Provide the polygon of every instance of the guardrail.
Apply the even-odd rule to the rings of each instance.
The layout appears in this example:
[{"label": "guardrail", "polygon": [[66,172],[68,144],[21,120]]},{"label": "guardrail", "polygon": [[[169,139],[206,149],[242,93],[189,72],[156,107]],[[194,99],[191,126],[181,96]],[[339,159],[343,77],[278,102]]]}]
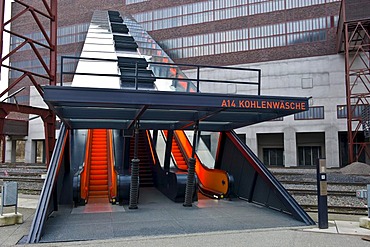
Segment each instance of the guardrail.
[{"label": "guardrail", "polygon": [[[257,87],[257,94],[261,95],[261,70],[259,69],[217,66],[210,66],[191,64],[175,63],[153,62],[147,62],[150,69],[154,72],[154,76],[139,76],[138,69],[139,61],[135,65],[135,75],[131,76],[126,76],[126,78],[135,79],[135,89],[138,89],[137,79],[155,79],[170,80],[174,81],[173,86],[182,88],[182,90],[180,91],[200,93],[201,83],[214,83],[240,85],[249,85]],[[66,71],[64,64],[65,64],[66,60],[79,60],[94,61],[118,63],[118,59],[107,59],[83,57],[67,56],[61,56],[60,85],[63,86],[63,79],[65,75],[80,75],[106,77],[122,77],[118,74],[111,74],[91,72],[86,72]],[[225,80],[209,78],[202,78],[202,73],[209,72],[210,69],[213,76],[216,74],[227,75],[233,75],[236,71],[240,73],[247,72],[252,74],[243,77],[252,78],[249,80]],[[188,78],[181,70],[190,70],[197,75],[193,78]]]}]

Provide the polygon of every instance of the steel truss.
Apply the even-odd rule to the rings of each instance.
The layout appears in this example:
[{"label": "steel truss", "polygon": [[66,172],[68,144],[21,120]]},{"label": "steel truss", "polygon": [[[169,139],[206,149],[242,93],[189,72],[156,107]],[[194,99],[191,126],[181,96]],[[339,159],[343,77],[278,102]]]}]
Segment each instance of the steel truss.
[{"label": "steel truss", "polygon": [[[370,37],[369,33],[370,27],[370,20],[345,21],[345,13],[342,13],[343,22],[344,42],[345,66],[346,93],[347,113],[348,150],[348,160],[349,164],[358,160],[365,154],[368,160],[370,157],[369,140],[363,139],[362,134],[366,127],[370,119],[367,119],[368,114],[364,114],[364,110],[366,110],[370,104],[370,69],[369,71],[370,58],[369,54],[370,48]],[[342,12],[344,12],[344,8],[342,8]]]},{"label": "steel truss", "polygon": [[[1,43],[0,47],[1,67],[5,67],[11,70],[20,72],[21,76],[14,80],[4,91],[0,93],[0,98],[6,94],[13,91],[17,85],[26,83],[34,86],[41,96],[43,96],[43,91],[40,85],[40,81],[46,79],[50,85],[56,85],[57,65],[57,0],[39,0],[39,7],[32,6],[23,0],[14,0],[14,4],[21,9],[18,13],[14,13],[9,20],[5,20],[5,0],[0,0],[0,37]],[[0,126],[0,137],[3,142],[3,151],[5,148],[5,135],[3,131],[4,121],[10,112],[14,112],[39,115],[43,119],[44,123],[46,154],[46,160],[48,165],[55,143],[55,115],[52,111],[34,107],[30,108],[21,107],[17,105],[15,109],[11,104],[7,104],[1,103]],[[26,45],[30,46],[32,51],[45,70],[45,74],[39,74],[29,70],[20,67],[16,67],[11,64],[8,65],[4,62],[16,54]],[[45,43],[40,42],[15,31],[7,29],[10,24],[15,22],[27,14],[30,14],[46,41]],[[10,34],[11,36],[19,38],[24,41],[17,45],[7,54],[3,54],[3,41],[4,33]],[[49,63],[40,55],[45,53],[45,49],[49,54]],[[2,162],[6,161],[4,155],[2,155]]]}]

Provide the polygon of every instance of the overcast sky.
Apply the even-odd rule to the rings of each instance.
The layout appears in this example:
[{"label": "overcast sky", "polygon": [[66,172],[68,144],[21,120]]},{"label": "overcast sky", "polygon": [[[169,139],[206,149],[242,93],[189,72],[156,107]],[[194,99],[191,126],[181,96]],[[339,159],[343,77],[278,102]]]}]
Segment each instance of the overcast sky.
[{"label": "overcast sky", "polygon": [[[7,88],[8,80],[8,69],[3,67],[1,69],[0,88],[0,92],[1,92]],[[9,53],[9,34],[4,32],[3,35],[4,35],[3,39],[3,53],[4,55]],[[4,20],[7,21],[10,19],[10,15],[11,11],[10,12],[11,3],[14,0],[6,0],[5,3],[5,16]],[[4,28],[9,29],[9,25]],[[5,65],[7,62],[9,61],[5,61]],[[6,97],[5,95],[3,98]]]}]

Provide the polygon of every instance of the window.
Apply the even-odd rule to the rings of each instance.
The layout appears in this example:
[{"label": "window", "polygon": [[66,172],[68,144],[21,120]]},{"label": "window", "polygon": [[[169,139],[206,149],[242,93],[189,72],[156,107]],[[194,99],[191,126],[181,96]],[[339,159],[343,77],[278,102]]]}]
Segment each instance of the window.
[{"label": "window", "polygon": [[284,166],[284,149],[282,148],[263,148],[263,161],[265,165],[278,166]]},{"label": "window", "polygon": [[[325,41],[327,36],[327,29],[331,27],[326,24],[327,17],[322,17],[285,23],[281,23],[270,25],[258,26],[247,28],[231,30],[185,37],[160,41],[161,46],[170,54],[172,49],[185,49],[185,47],[191,47],[191,49],[205,50],[200,46],[213,45],[215,51],[211,54],[219,54],[233,52],[245,51],[278,47],[297,44],[314,42]],[[196,57],[197,56],[207,55],[207,53],[191,52],[187,51],[182,54],[184,56],[178,58]],[[313,87],[309,85],[308,88]],[[156,24],[157,20],[153,23]],[[306,86],[302,84],[304,88]]]},{"label": "window", "polygon": [[34,141],[34,145],[35,151],[34,149],[35,155],[35,163],[45,163],[45,151],[44,153],[45,145],[45,141],[43,140],[36,140]]},{"label": "window", "polygon": [[[355,105],[352,105],[352,117],[354,118],[361,117],[362,112],[365,108],[366,105],[357,105],[355,108]],[[338,105],[337,108],[337,117],[338,119],[343,118],[347,118],[347,106],[345,105]]]},{"label": "window", "polygon": [[134,4],[137,3],[149,1],[147,0],[126,0],[126,5]]},{"label": "window", "polygon": [[14,161],[12,159],[12,162],[20,162],[25,162],[25,143],[27,143],[23,140],[15,140],[14,142],[13,140],[13,145],[15,145],[16,152],[15,159]]},{"label": "window", "polygon": [[[264,13],[268,13],[287,9],[298,8],[333,2],[339,1],[341,0],[317,0],[315,1],[309,0],[231,0],[210,0],[206,1],[201,1],[194,3],[186,4],[175,7],[171,7],[138,13],[132,15],[135,19],[146,27],[147,24],[160,19],[162,20],[172,18],[181,17],[183,24],[174,22],[169,27],[174,27],[220,20],[233,18],[241,16],[248,16]],[[169,28],[162,25],[156,25],[154,26],[148,25],[147,31]],[[126,0],[126,5],[141,2],[147,1],[149,0]],[[306,23],[301,23],[302,28]]]},{"label": "window", "polygon": [[324,107],[322,106],[319,106],[315,107],[310,107],[309,110],[302,112],[294,114],[294,119],[297,120],[303,120],[320,119],[324,119]]},{"label": "window", "polygon": [[318,163],[319,158],[321,157],[321,147],[319,146],[305,146],[301,147],[298,147],[298,165],[301,166],[316,166]]}]

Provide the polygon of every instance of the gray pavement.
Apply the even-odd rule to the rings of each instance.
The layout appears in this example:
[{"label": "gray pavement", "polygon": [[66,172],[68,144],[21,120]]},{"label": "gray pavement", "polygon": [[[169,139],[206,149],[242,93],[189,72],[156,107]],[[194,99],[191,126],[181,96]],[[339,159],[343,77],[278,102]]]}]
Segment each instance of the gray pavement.
[{"label": "gray pavement", "polygon": [[[37,244],[41,246],[133,246],[137,247],[144,246],[248,246],[295,246],[299,247],[310,246],[370,246],[370,242],[362,239],[364,237],[370,238],[370,230],[365,229],[358,227],[358,220],[359,216],[345,215],[329,215],[329,229],[322,230],[315,227],[303,227],[299,226],[283,227],[273,227],[261,229],[225,230],[220,231],[218,230],[198,233],[196,229],[192,232],[176,233],[169,235],[165,235],[161,233],[149,236],[131,236],[110,238],[101,240],[79,241],[45,243]],[[14,246],[25,235],[27,235],[33,218],[34,210],[37,204],[38,196],[19,195],[19,212],[23,214],[24,218],[24,223],[20,225],[0,227],[0,246]],[[12,209],[6,208],[7,212]]]}]

